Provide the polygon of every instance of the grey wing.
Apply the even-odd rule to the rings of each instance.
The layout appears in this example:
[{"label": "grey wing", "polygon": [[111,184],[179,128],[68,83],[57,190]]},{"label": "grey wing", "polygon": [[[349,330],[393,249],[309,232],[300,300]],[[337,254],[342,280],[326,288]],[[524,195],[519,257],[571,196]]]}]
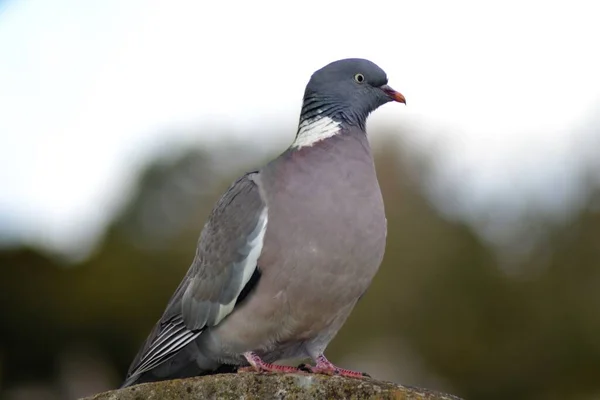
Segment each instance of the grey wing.
[{"label": "grey wing", "polygon": [[132,363],[124,386],[128,386],[128,382],[133,382],[142,374],[154,368],[168,360],[184,347],[199,336],[206,327],[216,325],[232,312],[242,292],[252,276],[258,274],[257,261],[261,253],[268,220],[267,207],[260,193],[256,173],[249,173],[234,182],[217,203],[209,217],[200,236],[195,258],[188,272],[172,297],[161,319],[151,333],[142,349]]}]

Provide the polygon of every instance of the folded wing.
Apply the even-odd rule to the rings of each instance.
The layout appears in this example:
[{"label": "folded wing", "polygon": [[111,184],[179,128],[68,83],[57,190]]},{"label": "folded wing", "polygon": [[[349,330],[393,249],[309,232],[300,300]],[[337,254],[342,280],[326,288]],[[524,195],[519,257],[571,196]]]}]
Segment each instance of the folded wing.
[{"label": "folded wing", "polygon": [[233,311],[241,299],[240,294],[245,297],[250,289],[247,285],[256,284],[259,274],[257,263],[261,253],[268,220],[268,211],[259,189],[258,173],[249,173],[233,183],[217,203],[209,217],[200,236],[195,257],[190,269],[172,297],[164,313],[130,367],[124,387],[134,383],[140,375],[155,368],[171,358],[184,347],[199,336],[205,328],[218,324]]}]

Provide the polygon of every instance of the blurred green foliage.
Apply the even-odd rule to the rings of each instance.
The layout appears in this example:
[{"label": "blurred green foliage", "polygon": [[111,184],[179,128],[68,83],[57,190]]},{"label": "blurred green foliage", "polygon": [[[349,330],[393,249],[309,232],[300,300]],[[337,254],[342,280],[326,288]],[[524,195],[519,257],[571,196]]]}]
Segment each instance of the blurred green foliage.
[{"label": "blurred green foliage", "polygon": [[[390,371],[404,362],[408,371],[413,369],[406,348],[418,356],[420,373],[406,374],[391,372],[395,382],[437,387],[469,399],[584,399],[600,393],[600,212],[585,208],[568,224],[553,227],[548,240],[521,263],[519,276],[504,273],[493,250],[467,225],[444,218],[423,195],[422,171],[411,164],[393,142],[378,147],[376,159],[388,217],[388,248],[380,273],[328,351],[335,361],[350,353],[366,357],[373,352],[368,343],[380,343]],[[163,310],[167,301],[191,262],[199,233],[212,205],[237,174],[255,166],[245,165],[226,177],[217,175],[208,167],[219,152],[211,149],[211,157],[196,149],[183,154],[156,160],[143,171],[131,198],[110,224],[98,246],[88,258],[73,265],[27,245],[0,250],[0,389],[36,380],[51,381],[55,378],[57,357],[74,343],[86,343],[103,352],[121,378],[136,351]],[[430,376],[441,378],[433,384]]]}]

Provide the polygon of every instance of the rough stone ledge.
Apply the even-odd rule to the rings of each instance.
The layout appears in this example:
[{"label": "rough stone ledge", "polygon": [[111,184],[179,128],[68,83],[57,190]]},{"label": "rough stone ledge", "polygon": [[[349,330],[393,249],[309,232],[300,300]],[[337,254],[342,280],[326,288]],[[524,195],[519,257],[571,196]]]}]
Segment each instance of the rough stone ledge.
[{"label": "rough stone ledge", "polygon": [[344,377],[309,374],[261,374],[249,372],[234,374],[224,374],[141,384],[123,389],[110,391],[88,397],[82,400],[156,400],[160,399],[197,400],[252,400],[256,399],[265,400],[271,399],[286,400],[330,399],[346,399],[359,400],[372,399],[383,400],[387,399],[402,400],[462,400],[454,396],[424,389],[409,387],[388,382],[378,381],[369,378],[361,379],[353,379]]}]

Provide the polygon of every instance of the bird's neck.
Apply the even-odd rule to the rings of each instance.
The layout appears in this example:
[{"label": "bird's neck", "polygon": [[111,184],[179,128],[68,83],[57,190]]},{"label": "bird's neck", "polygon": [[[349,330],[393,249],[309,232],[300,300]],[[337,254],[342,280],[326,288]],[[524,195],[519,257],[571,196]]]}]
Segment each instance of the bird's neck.
[{"label": "bird's neck", "polygon": [[324,115],[316,114],[317,115],[306,118],[301,118],[297,134],[295,139],[291,146],[292,149],[297,150],[304,147],[311,147],[316,143],[339,134],[342,132],[342,123]]},{"label": "bird's neck", "polygon": [[365,129],[365,125],[368,114],[361,112],[355,108],[317,93],[305,93],[302,106],[299,126],[295,140],[289,148],[296,150],[305,147],[309,147],[326,139],[336,136],[349,129],[357,127],[363,132]]}]

